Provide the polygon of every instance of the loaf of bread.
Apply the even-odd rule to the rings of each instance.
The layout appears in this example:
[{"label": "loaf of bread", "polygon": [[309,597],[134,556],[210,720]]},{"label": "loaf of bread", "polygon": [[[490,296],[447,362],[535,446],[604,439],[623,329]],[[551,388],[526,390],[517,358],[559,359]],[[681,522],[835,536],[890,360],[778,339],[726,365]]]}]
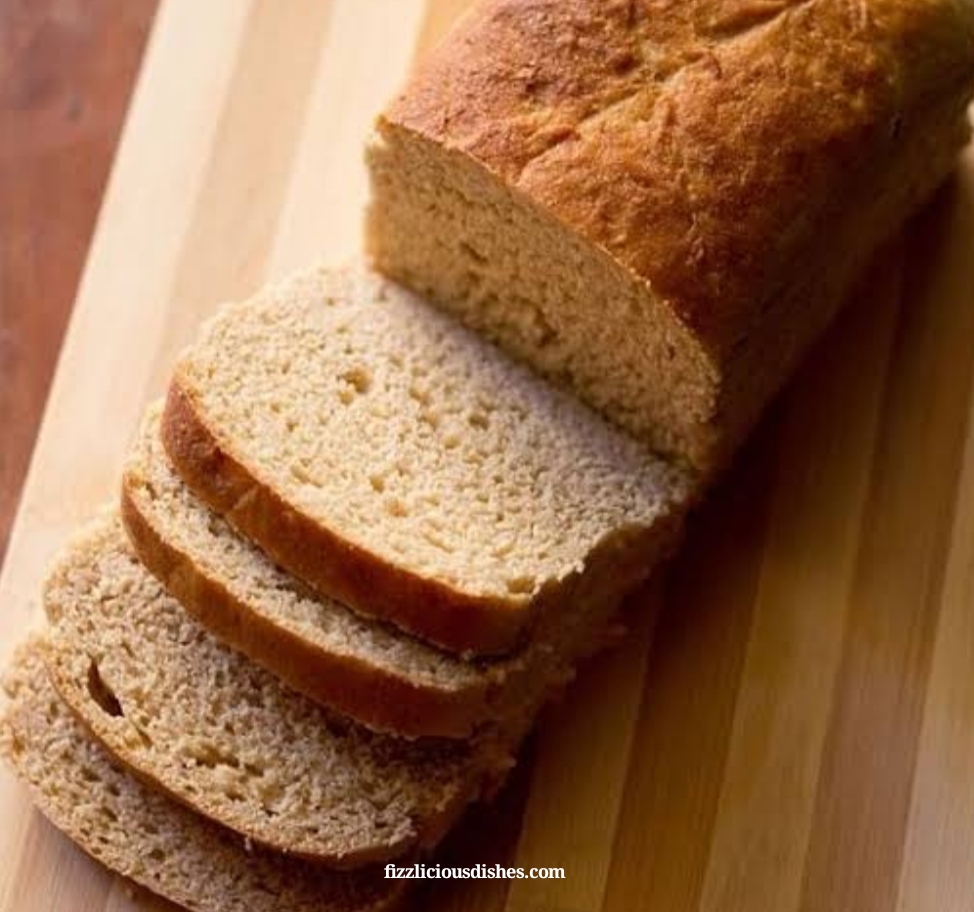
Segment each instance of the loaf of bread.
[{"label": "loaf of bread", "polygon": [[381,870],[367,869],[352,873],[330,871],[323,866],[246,845],[244,840],[213,824],[131,777],[94,741],[57,695],[44,669],[41,644],[33,642],[20,648],[3,681],[8,700],[0,722],[0,754],[29,788],[32,799],[51,822],[97,860],[124,877],[194,912],[385,912],[401,905],[405,882],[383,879]]},{"label": "loaf of bread", "polygon": [[618,607],[675,546],[685,514],[834,315],[866,257],[942,182],[969,131],[965,109],[974,85],[974,10],[967,0],[485,0],[416,73],[379,122],[368,154],[373,186],[367,245],[379,270],[309,271],[220,312],[179,360],[163,411],[151,411],[125,471],[121,514],[104,514],[72,543],[44,590],[49,632],[20,652],[6,685],[10,701],[0,721],[0,750],[54,824],[112,869],[197,912],[380,912],[401,900],[401,883],[384,880],[373,864],[432,850],[468,803],[496,789],[541,704],[607,636]]},{"label": "loaf of bread", "polygon": [[834,314],[867,257],[943,181],[968,133],[966,108],[974,81],[974,15],[970,3],[950,0],[486,0],[432,53],[381,118],[369,154],[373,191],[367,242],[377,268],[460,316],[539,370],[565,384],[630,431],[709,476],[725,461]]},{"label": "loaf of bread", "polygon": [[550,612],[560,624],[591,598],[611,607],[651,573],[663,543],[671,542],[692,492],[686,478],[567,394],[560,392],[412,294],[364,269],[306,272],[245,302],[223,308],[177,364],[163,417],[161,436],[172,463],[189,488],[290,573],[362,614],[385,620],[453,652],[502,653],[525,643],[533,627]]},{"label": "loaf of bread", "polygon": [[172,599],[136,559],[115,516],[100,517],[74,540],[48,581],[43,602],[50,622],[45,657],[54,687],[100,742],[138,776],[208,817],[264,846],[339,868],[356,867],[435,845],[463,808],[500,774],[486,748],[467,741],[411,741],[379,735],[326,713],[211,636]]},{"label": "loaf of bread", "polygon": [[[331,599],[319,597],[281,569],[199,500],[184,484],[167,459],[159,434],[159,408],[151,408],[124,472],[121,513],[129,536],[140,559],[180,603],[217,637],[227,642],[310,698],[375,729],[410,737],[426,736],[467,737],[493,723],[506,724],[513,716],[534,714],[546,697],[570,678],[580,658],[604,644],[616,606],[596,598],[580,600],[576,612],[543,618],[523,649],[508,657],[470,662],[430,646],[386,624],[360,616]],[[673,530],[660,523],[658,550],[644,555],[649,564],[659,559],[673,540]]]}]

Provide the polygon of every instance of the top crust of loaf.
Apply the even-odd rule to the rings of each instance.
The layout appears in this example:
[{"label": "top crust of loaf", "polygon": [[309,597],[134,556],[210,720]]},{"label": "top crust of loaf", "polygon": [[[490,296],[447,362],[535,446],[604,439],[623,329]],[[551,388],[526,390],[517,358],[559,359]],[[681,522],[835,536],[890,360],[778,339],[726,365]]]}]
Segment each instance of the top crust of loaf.
[{"label": "top crust of loaf", "polygon": [[365,270],[308,272],[220,313],[179,363],[170,391],[160,433],[173,464],[189,487],[291,573],[363,614],[380,617],[449,650],[499,654],[516,647],[542,612],[559,609],[591,577],[606,581],[606,599],[642,582],[651,572],[632,557],[657,551],[658,528],[686,509],[687,479],[566,394],[554,389],[418,298]]},{"label": "top crust of loaf", "polygon": [[380,132],[401,128],[475,160],[622,264],[667,304],[717,362],[730,355],[817,237],[827,237],[835,200],[847,196],[868,166],[894,155],[903,118],[954,97],[959,119],[974,76],[974,16],[969,3],[941,0],[488,0],[463,21],[417,72],[378,124]]}]

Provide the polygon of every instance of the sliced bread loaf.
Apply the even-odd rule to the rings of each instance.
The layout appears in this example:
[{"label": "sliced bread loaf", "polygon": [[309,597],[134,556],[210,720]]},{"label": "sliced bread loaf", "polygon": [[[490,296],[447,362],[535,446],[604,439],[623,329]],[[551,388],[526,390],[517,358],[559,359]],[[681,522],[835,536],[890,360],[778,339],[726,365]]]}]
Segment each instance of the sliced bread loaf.
[{"label": "sliced bread loaf", "polygon": [[[616,606],[600,598],[579,599],[577,611],[542,620],[525,648],[509,658],[468,662],[427,645],[383,623],[361,617],[330,598],[319,597],[275,565],[262,551],[237,533],[188,489],[169,462],[159,436],[159,408],[152,408],[125,468],[121,514],[138,556],[187,610],[211,631],[309,697],[374,728],[408,736],[468,736],[476,728],[532,709],[569,676],[580,657],[598,646]],[[654,564],[675,538],[673,524],[661,520],[657,526],[656,551],[642,556]]]},{"label": "sliced bread loaf", "polygon": [[952,0],[753,0],[628,0],[484,0],[416,71],[379,121],[370,154],[373,195],[367,241],[377,268],[455,313],[555,380],[567,381],[592,404],[656,446],[709,474],[724,463],[806,350],[829,322],[869,254],[945,179],[970,132],[965,111],[974,85],[974,4]]},{"label": "sliced bread loaf", "polygon": [[565,618],[579,593],[613,602],[650,575],[660,523],[669,524],[684,511],[689,487],[682,476],[569,396],[555,389],[410,293],[365,270],[311,271],[220,312],[179,362],[169,393],[162,432],[167,451],[186,484],[288,571],[361,613],[384,619],[450,650],[490,653],[509,651],[524,641],[532,624],[549,611]]},{"label": "sliced bread loaf", "polygon": [[95,742],[58,696],[46,673],[41,658],[41,645],[36,641],[20,649],[3,683],[9,699],[0,722],[0,753],[28,787],[34,801],[47,818],[89,854],[115,872],[194,912],[379,912],[399,905],[403,881],[385,880],[380,870],[370,869],[352,873],[328,871],[325,867],[246,845],[243,839],[213,824],[132,778]]},{"label": "sliced bread loaf", "polygon": [[271,848],[347,868],[435,844],[469,800],[478,796],[486,773],[478,748],[461,741],[408,741],[378,734],[330,715],[210,635],[171,598],[135,557],[116,517],[110,515],[95,522],[73,543],[47,583],[44,601],[51,627],[46,657],[53,684],[100,741],[133,771],[197,811]]}]

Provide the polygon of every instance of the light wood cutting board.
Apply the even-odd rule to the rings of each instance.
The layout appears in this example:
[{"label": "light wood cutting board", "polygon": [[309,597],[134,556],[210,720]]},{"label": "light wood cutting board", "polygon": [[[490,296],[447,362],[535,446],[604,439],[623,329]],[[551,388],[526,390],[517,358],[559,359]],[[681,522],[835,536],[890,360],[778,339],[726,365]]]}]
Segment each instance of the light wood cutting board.
[{"label": "light wood cutting board", "polygon": [[[967,154],[952,185],[879,259],[857,300],[693,525],[684,553],[662,585],[660,618],[654,629],[650,594],[634,609],[633,633],[622,649],[595,664],[546,722],[498,807],[474,816],[444,852],[447,859],[565,867],[564,882],[473,883],[425,892],[421,906],[435,909],[698,912],[965,912],[974,909],[974,177],[974,154]],[[0,642],[5,653],[38,616],[38,587],[52,555],[74,526],[115,493],[120,462],[146,402],[161,392],[175,353],[217,303],[314,259],[341,260],[356,252],[365,186],[360,147],[372,118],[415,58],[468,4],[458,0],[166,0],[159,14],[53,389],[0,587]],[[4,771],[0,780],[0,912],[90,912],[164,908],[100,870],[28,808],[23,792]]]}]

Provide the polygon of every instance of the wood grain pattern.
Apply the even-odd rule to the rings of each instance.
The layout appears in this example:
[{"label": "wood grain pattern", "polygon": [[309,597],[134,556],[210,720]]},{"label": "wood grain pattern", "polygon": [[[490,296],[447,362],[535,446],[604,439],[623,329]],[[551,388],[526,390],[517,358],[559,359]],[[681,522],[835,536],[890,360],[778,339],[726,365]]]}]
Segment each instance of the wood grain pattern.
[{"label": "wood grain pattern", "polygon": [[[969,912],[974,906],[974,266],[974,151],[931,206],[880,254],[850,310],[771,413],[731,473],[694,521],[686,548],[669,572],[632,606],[632,634],[623,647],[589,667],[566,702],[548,712],[513,783],[495,807],[477,811],[442,850],[445,861],[565,866],[565,882],[466,883],[423,887],[419,907],[484,912],[631,912]],[[421,52],[468,6],[466,0],[165,0],[157,21],[55,381],[0,586],[0,641],[6,651],[37,615],[36,593],[45,565],[71,528],[115,490],[118,467],[145,402],[161,390],[175,352],[214,305],[313,258],[336,260],[355,253],[366,186],[359,152],[372,115]],[[0,912],[156,909],[90,863],[28,809],[20,788],[4,773],[0,791]]]},{"label": "wood grain pattern", "polygon": [[0,457],[0,563],[3,555],[61,340],[79,278],[123,118],[157,0],[1,0],[0,5],[0,427],[4,428]]}]

